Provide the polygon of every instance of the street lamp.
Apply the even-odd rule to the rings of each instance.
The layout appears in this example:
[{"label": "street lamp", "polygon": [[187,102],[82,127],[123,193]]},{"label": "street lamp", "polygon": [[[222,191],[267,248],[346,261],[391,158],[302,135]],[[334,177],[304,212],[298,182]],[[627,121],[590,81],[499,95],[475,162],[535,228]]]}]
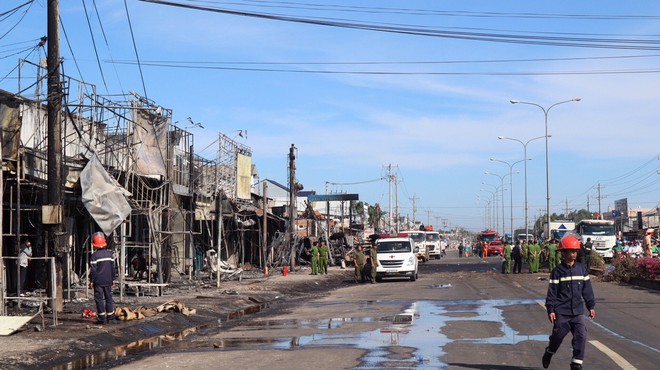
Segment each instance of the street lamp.
[{"label": "street lamp", "polygon": [[[499,217],[497,211],[498,213],[498,200],[497,193],[499,189],[500,188],[496,186],[482,181],[482,185],[486,185],[492,187],[494,190],[494,196],[495,202],[494,206],[495,212],[494,211],[496,221],[496,225],[495,230],[499,230]],[[504,201],[502,198],[502,202]]]},{"label": "street lamp", "polygon": [[[492,199],[494,199],[494,207],[492,208],[493,212],[493,217],[491,217],[491,221],[490,223],[492,226],[492,218],[496,219],[496,231],[499,227],[498,206],[498,201],[497,192],[499,188],[497,187],[496,186],[494,191],[491,191],[487,189],[480,189],[480,191],[489,192],[492,196],[491,200]],[[493,186],[493,185],[488,184],[488,185]]]},{"label": "street lamp", "polygon": [[514,165],[522,162],[526,162],[527,160],[531,160],[531,158],[527,158],[511,163],[511,164],[505,161],[496,159],[494,158],[490,158],[491,161],[494,161],[506,164],[509,168],[510,170],[509,174],[510,180],[510,187],[509,192],[510,190],[510,234],[512,239],[513,237],[513,202],[512,169]]},{"label": "street lamp", "polygon": [[[528,201],[527,178],[527,161],[525,161],[524,166],[524,207],[525,229],[525,237],[526,241],[529,241],[528,214]],[[544,138],[546,136],[541,136],[530,139],[525,142],[518,139],[502,136],[498,136],[498,139],[503,140],[501,139],[516,141],[523,145],[524,153],[524,158],[527,158],[527,146],[530,142],[535,140]],[[550,137],[552,135],[547,135]]]},{"label": "street lamp", "polygon": [[488,229],[489,229],[491,224],[490,217],[490,206],[492,198],[487,201],[479,196],[477,196],[477,202],[483,202],[484,208],[484,224],[487,230]]},{"label": "street lamp", "polygon": [[505,213],[504,206],[504,185],[503,187],[504,181],[504,177],[506,177],[506,175],[501,175],[485,171],[484,174],[493,175],[499,177],[501,181],[501,185],[502,203],[502,227],[503,225],[502,233],[502,237],[505,233],[505,228],[506,230],[505,222],[505,218],[504,211]]},{"label": "street lamp", "polygon": [[559,102],[553,104],[546,108],[539,104],[531,102],[515,100],[509,100],[513,104],[524,104],[536,106],[542,110],[544,114],[545,132],[546,170],[546,190],[547,194],[546,201],[547,225],[547,235],[544,236],[547,238],[549,237],[550,220],[550,188],[549,167],[548,144],[548,115],[550,110],[554,107],[558,105],[567,103],[572,102],[578,102],[582,99],[578,97],[572,99]]}]

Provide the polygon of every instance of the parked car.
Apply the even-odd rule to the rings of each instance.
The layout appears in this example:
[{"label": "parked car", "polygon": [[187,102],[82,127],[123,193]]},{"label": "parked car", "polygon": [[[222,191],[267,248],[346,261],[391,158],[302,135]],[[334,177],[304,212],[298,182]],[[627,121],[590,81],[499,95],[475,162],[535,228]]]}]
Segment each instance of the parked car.
[{"label": "parked car", "polygon": [[488,249],[488,254],[489,256],[494,255],[502,255],[504,246],[501,240],[494,240],[488,244],[487,251]]}]

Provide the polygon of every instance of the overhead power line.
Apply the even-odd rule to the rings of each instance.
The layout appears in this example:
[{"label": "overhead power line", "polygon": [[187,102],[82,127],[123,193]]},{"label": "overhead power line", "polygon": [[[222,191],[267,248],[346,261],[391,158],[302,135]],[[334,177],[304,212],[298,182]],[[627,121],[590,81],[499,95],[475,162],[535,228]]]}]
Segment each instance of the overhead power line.
[{"label": "overhead power line", "polygon": [[426,72],[412,71],[393,71],[341,70],[301,69],[266,68],[248,67],[209,66],[197,65],[175,64],[147,62],[127,61],[114,61],[114,63],[121,64],[167,68],[180,69],[217,70],[251,72],[268,72],[291,73],[324,74],[328,74],[373,75],[399,75],[403,76],[408,75],[412,76],[423,75],[450,75],[473,76],[538,76],[561,75],[609,75],[632,74],[651,74],[660,73],[660,68],[640,69],[583,70],[551,71],[483,71],[476,72],[464,71],[457,71],[453,72],[445,71],[441,72],[431,71]]},{"label": "overhead power line", "polygon": [[460,31],[441,29],[433,29],[426,26],[404,25],[381,25],[323,18],[304,18],[300,17],[243,11],[173,2],[161,0],[140,0],[146,2],[225,14],[289,22],[333,27],[422,36],[490,42],[536,45],[568,47],[638,50],[660,50],[660,41],[653,36],[648,36],[648,39],[640,38],[633,39],[612,37],[608,35],[599,35],[593,37],[581,36],[567,36],[556,34],[549,35],[543,34],[532,35],[528,34],[506,33],[512,31],[489,32],[464,29]]},{"label": "overhead power line", "polygon": [[363,181],[346,183],[330,182],[328,180],[328,184],[335,185],[342,185],[340,186],[347,185],[358,185],[362,184],[371,183],[379,181],[386,179],[386,177],[381,177],[376,179]]},{"label": "overhead power line", "polygon": [[[328,11],[354,13],[412,15],[427,16],[463,17],[484,18],[512,18],[535,19],[563,19],[586,20],[647,20],[660,19],[660,16],[646,15],[624,15],[616,14],[612,15],[602,14],[568,14],[534,13],[482,12],[458,10],[454,11],[450,10],[437,10],[413,8],[371,7],[364,6],[327,4],[315,4],[286,1],[278,1],[248,0],[241,3],[234,1],[232,2],[207,0],[203,2],[210,4],[241,5],[254,8],[275,8]],[[201,2],[197,0],[187,0],[190,2]]]}]

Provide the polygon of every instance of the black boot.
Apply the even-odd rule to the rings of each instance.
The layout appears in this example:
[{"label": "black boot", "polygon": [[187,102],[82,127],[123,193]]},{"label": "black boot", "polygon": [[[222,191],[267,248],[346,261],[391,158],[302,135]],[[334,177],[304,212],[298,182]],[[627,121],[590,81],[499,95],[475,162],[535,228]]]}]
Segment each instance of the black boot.
[{"label": "black boot", "polygon": [[[553,354],[548,351],[549,347],[546,347],[542,359],[542,364],[544,369],[547,369],[551,361]],[[573,370],[573,368],[570,369]]]},{"label": "black boot", "polygon": [[576,363],[572,362],[570,365],[570,370],[583,370],[583,368],[581,364]]}]

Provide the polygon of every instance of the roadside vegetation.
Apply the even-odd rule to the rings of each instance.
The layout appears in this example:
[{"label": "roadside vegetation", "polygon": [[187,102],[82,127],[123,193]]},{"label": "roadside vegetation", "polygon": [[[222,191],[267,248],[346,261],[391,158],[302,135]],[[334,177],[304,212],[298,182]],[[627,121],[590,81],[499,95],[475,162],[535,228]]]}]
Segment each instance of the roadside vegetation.
[{"label": "roadside vegetation", "polygon": [[605,273],[604,278],[605,281],[615,281],[627,283],[633,279],[637,279],[653,281],[660,281],[660,259],[651,257],[635,258],[628,257],[621,259],[614,259],[611,265]]}]

